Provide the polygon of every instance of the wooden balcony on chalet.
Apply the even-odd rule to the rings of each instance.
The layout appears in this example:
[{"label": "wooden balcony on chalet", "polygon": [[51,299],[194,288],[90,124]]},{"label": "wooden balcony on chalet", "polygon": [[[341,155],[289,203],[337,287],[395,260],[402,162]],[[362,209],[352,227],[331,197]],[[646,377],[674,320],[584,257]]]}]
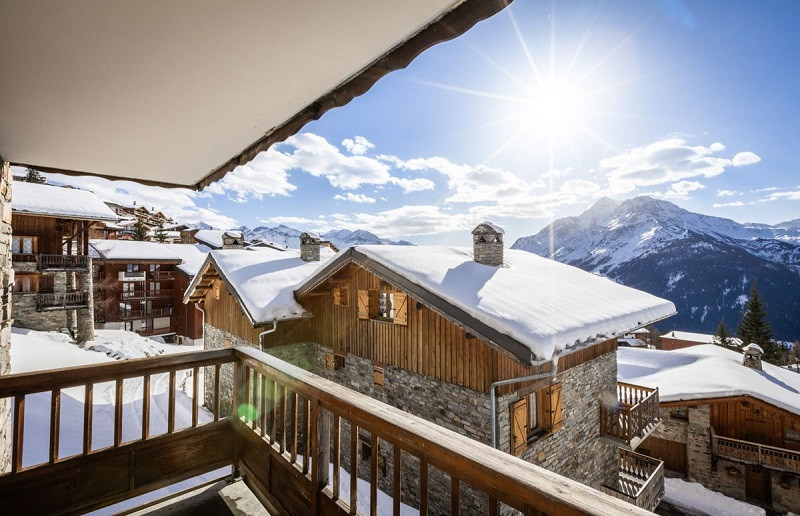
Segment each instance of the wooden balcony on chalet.
[{"label": "wooden balcony on chalet", "polygon": [[161,307],[163,308],[159,308],[125,311],[119,313],[122,320],[143,319],[161,317],[170,317],[173,313],[173,307]]},{"label": "wooden balcony on chalet", "polygon": [[748,441],[718,436],[711,426],[712,460],[723,459],[761,466],[770,469],[792,473],[800,475],[800,452],[792,450],[760,444]]},{"label": "wooden balcony on chalet", "polygon": [[657,428],[660,423],[658,389],[649,388],[621,382],[617,384],[617,404],[610,406],[600,403],[600,414],[601,434],[613,439],[631,450],[635,450],[644,439]]},{"label": "wooden balcony on chalet", "polygon": [[87,308],[89,306],[87,293],[81,292],[72,292],[42,293],[37,293],[37,310],[42,311],[48,311],[74,309]]},{"label": "wooden balcony on chalet", "polygon": [[[294,514],[354,514],[360,498],[371,514],[377,513],[379,488],[390,500],[394,514],[399,514],[401,502],[414,504],[423,515],[430,511],[474,513],[477,507],[466,504],[468,496],[478,496],[487,514],[497,514],[503,503],[527,514],[645,514],[644,510],[380,402],[251,348],[227,348],[0,377],[0,399],[9,399],[12,410],[11,472],[0,473],[0,488],[4,510],[14,513],[22,508],[28,513],[70,513],[94,510],[226,466],[233,466],[253,493],[271,512]],[[162,385],[166,374],[170,382],[165,392],[152,390],[154,398],[167,405],[166,432],[155,435],[149,417],[143,416],[139,436],[123,438],[123,414],[135,410],[148,416],[151,412],[151,386]],[[93,404],[93,391],[104,383],[113,385],[116,402],[108,409],[113,415],[112,435],[93,435]],[[50,405],[49,429],[26,435],[26,396],[46,396]],[[69,406],[83,422],[80,440],[70,456],[59,451],[63,409]],[[200,393],[201,373],[208,375],[206,399],[213,400],[213,414],[201,413],[199,399],[186,400],[184,393],[176,389],[176,372],[191,370],[191,392]],[[344,462],[358,464],[361,456],[370,466],[352,472],[369,483],[369,494],[343,487]],[[223,368],[233,368],[233,397],[221,410],[220,378]],[[123,383],[140,378],[144,395],[138,399],[124,400]],[[176,397],[191,415],[188,427],[176,429]],[[23,464],[31,446],[41,451],[40,465]],[[365,439],[373,451],[368,459],[363,454]],[[379,449],[390,455],[379,467]],[[428,489],[438,479],[440,489]],[[76,401],[75,391],[84,395]]]},{"label": "wooden balcony on chalet", "polygon": [[625,449],[620,449],[618,477],[615,486],[602,486],[602,491],[620,499],[649,511],[654,511],[664,496],[664,463],[657,459]]},{"label": "wooden balcony on chalet", "polygon": [[171,289],[158,289],[156,290],[142,290],[124,291],[120,293],[120,298],[127,300],[140,300],[164,298],[171,298],[175,291]]},{"label": "wooden balcony on chalet", "polygon": [[88,255],[56,254],[40,254],[12,253],[12,262],[35,262],[37,265],[37,270],[48,271],[80,271],[84,272],[89,270],[90,258]]},{"label": "wooden balcony on chalet", "polygon": [[153,271],[149,273],[149,279],[152,281],[170,281],[175,279],[176,271]]}]

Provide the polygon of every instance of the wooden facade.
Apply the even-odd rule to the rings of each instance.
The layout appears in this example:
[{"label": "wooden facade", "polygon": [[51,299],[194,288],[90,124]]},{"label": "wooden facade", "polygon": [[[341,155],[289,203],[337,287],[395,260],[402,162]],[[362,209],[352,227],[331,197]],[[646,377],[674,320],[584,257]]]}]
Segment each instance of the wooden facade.
[{"label": "wooden facade", "polygon": [[92,221],[65,219],[45,216],[26,215],[14,213],[12,221],[12,235],[17,236],[27,236],[37,238],[37,244],[32,254],[56,255],[69,254],[88,255],[89,232],[94,223]]}]

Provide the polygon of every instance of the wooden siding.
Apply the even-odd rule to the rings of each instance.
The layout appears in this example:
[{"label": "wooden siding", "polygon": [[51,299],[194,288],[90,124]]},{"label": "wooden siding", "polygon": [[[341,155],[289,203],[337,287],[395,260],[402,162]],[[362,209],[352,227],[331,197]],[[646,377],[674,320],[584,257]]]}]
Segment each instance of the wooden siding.
[{"label": "wooden siding", "polygon": [[665,407],[691,406],[701,404],[710,404],[710,422],[716,433],[720,436],[763,444],[787,449],[800,451],[800,442],[785,439],[785,429],[790,428],[800,433],[800,416],[791,413],[750,396],[737,396],[728,398],[717,398],[709,400],[694,400],[690,402],[670,402],[660,404]]},{"label": "wooden siding", "polygon": [[[469,338],[466,330],[425,306],[417,307],[417,301],[409,295],[407,299],[407,326],[379,320],[359,318],[359,304],[358,291],[381,289],[381,279],[363,268],[351,265],[314,292],[310,293],[300,300],[304,307],[315,314],[317,342],[342,354],[351,353],[378,363],[394,366],[487,393],[494,381],[549,371],[552,367],[550,362],[538,366],[524,367],[508,354],[499,351],[476,338]],[[617,342],[611,340],[566,356],[559,363],[559,372],[614,350]],[[348,286],[348,306],[334,305],[332,289],[326,290],[326,285],[330,287]],[[502,388],[501,393],[522,388],[524,383]]]},{"label": "wooden siding", "polygon": [[[258,342],[258,335],[263,331],[272,327],[270,325],[263,327],[254,328],[238,303],[221,279],[216,279],[203,298],[206,315],[206,323],[255,344]],[[316,340],[312,318],[307,320],[279,322],[275,332],[265,335],[262,341],[264,348],[274,347],[282,345]],[[220,296],[219,300],[215,299],[215,290],[219,287]]]},{"label": "wooden siding", "polygon": [[63,231],[55,218],[13,214],[12,222],[12,234],[16,236],[33,236],[38,237],[38,247],[36,252],[40,254],[62,254],[62,243]]}]

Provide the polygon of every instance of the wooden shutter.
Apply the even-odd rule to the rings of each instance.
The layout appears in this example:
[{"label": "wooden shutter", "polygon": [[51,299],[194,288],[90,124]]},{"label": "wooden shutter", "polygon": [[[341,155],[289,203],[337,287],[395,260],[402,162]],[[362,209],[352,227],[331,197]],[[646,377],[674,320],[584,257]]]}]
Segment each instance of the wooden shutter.
[{"label": "wooden shutter", "polygon": [[380,305],[379,300],[379,290],[368,290],[368,318],[377,318]]},{"label": "wooden shutter", "polygon": [[562,396],[561,383],[550,385],[545,389],[544,396],[544,405],[543,410],[545,418],[544,424],[546,429],[550,432],[554,432],[560,429],[563,425],[562,404]]},{"label": "wooden shutter", "polygon": [[400,292],[394,292],[393,296],[394,310],[394,315],[393,322],[396,324],[406,326],[408,325],[407,294]]},{"label": "wooden shutter", "polygon": [[370,300],[369,291],[365,290],[358,290],[358,319],[368,319],[370,315]]},{"label": "wooden shutter", "polygon": [[528,426],[528,400],[527,396],[522,399],[512,404],[510,409],[511,429],[511,451],[513,455],[518,456],[527,448]]}]

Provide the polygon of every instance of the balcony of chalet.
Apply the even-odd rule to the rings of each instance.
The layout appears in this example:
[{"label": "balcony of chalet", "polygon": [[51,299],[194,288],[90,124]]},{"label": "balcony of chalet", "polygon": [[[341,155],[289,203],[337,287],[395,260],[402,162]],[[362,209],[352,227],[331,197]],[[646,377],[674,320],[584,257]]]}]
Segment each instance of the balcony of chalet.
[{"label": "balcony of chalet", "polygon": [[617,389],[617,403],[613,405],[600,403],[600,414],[601,434],[613,440],[618,444],[632,451],[636,449],[660,424],[658,388],[650,388],[626,383],[618,382]]},{"label": "balcony of chalet", "polygon": [[12,262],[17,263],[36,263],[36,270],[43,271],[70,271],[89,272],[90,257],[86,255],[64,254],[45,254],[23,253],[12,253]]},{"label": "balcony of chalet", "polygon": [[88,295],[84,292],[76,291],[78,292],[40,292],[36,294],[37,310],[42,311],[69,310],[89,307]]},{"label": "balcony of chalet", "polygon": [[654,511],[664,496],[664,463],[657,459],[625,449],[620,449],[618,476],[614,485],[605,485],[600,488],[603,492],[649,511]]},{"label": "balcony of chalet", "polygon": [[712,426],[710,430],[711,435],[712,463],[716,466],[717,459],[725,459],[747,464],[755,465],[774,470],[795,474],[800,474],[800,452],[793,450],[761,444],[749,441],[730,438],[717,435]]},{"label": "balcony of chalet", "polygon": [[[378,507],[398,515],[403,504],[411,504],[423,514],[434,512],[497,514],[507,506],[528,514],[645,514],[644,510],[608,494],[590,488],[353,391],[251,348],[229,348],[0,377],[0,400],[7,400],[12,408],[11,470],[0,474],[4,510],[14,513],[73,513],[93,510],[230,465],[270,513],[307,514],[337,514],[376,513]],[[107,435],[97,435],[92,419],[97,406],[75,399],[92,400],[94,391],[110,386],[116,401],[108,410],[114,416]],[[624,453],[620,459],[630,480],[619,491],[640,493],[649,487],[641,481],[652,468],[636,454]],[[84,420],[73,450],[66,450],[62,443],[62,414],[67,407],[76,412],[71,419]],[[43,400],[45,413],[49,404],[50,422],[36,433],[26,433],[26,400],[34,407]],[[231,369],[234,378],[232,400],[221,407],[221,373]],[[166,433],[155,429],[150,421],[151,405],[166,406]],[[123,415],[133,410],[143,414],[140,431],[123,433]],[[123,383],[141,380],[143,397],[125,400]],[[200,396],[187,399],[185,393],[200,393],[201,381],[206,386],[204,398],[213,401],[213,412],[202,410]],[[189,386],[178,392],[175,378],[180,371],[191,371]],[[354,481],[345,489],[348,471],[367,482],[367,489],[357,489]],[[176,428],[176,405],[189,423],[185,428]],[[39,464],[29,464],[31,455],[38,456]],[[155,388],[168,380],[166,392]],[[384,453],[364,454],[366,448]]]},{"label": "balcony of chalet", "polygon": [[170,298],[174,295],[175,291],[171,289],[158,289],[154,290],[142,290],[124,291],[120,293],[120,298],[124,300],[144,300],[153,299]]},{"label": "balcony of chalet", "polygon": [[160,308],[121,311],[120,315],[123,320],[145,319],[159,317],[170,317],[173,313],[173,307],[162,307]]}]

